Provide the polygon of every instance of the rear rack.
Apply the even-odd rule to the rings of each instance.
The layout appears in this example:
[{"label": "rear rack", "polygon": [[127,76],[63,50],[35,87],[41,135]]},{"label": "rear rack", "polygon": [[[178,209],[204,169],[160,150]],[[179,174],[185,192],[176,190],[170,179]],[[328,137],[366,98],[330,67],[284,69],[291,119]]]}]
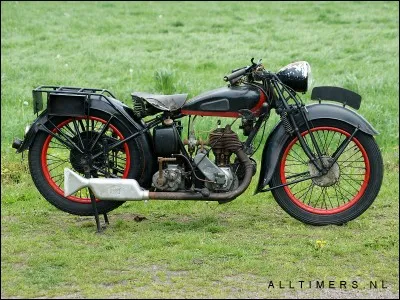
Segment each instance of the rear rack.
[{"label": "rear rack", "polygon": [[65,95],[87,96],[89,99],[91,95],[95,95],[103,97],[107,100],[107,95],[115,99],[115,97],[110,91],[106,89],[90,88],[76,87],[60,86],[56,86],[42,85],[32,90],[33,102],[33,109],[36,114],[43,109],[43,93],[47,93],[47,100],[50,94]]}]

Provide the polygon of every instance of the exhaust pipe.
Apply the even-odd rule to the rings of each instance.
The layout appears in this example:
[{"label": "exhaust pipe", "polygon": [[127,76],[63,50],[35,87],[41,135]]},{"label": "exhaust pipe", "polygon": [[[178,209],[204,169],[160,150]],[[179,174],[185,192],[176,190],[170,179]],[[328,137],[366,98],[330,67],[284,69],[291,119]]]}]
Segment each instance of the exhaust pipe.
[{"label": "exhaust pipe", "polygon": [[211,193],[207,194],[188,192],[151,192],[142,189],[136,180],[132,179],[106,178],[84,178],[66,167],[64,171],[64,195],[68,196],[85,187],[89,187],[98,200],[118,200],[122,201],[135,200],[145,200],[149,199],[156,200],[195,200],[218,201],[224,203],[234,199],[245,191],[250,184],[253,173],[253,167],[250,160],[243,150],[239,149],[236,154],[240,162],[244,164],[245,174],[243,180],[236,190],[223,193]]},{"label": "exhaust pipe", "polygon": [[92,178],[88,179],[81,176],[66,167],[64,170],[64,196],[66,197],[71,195],[83,188],[88,187],[90,188],[97,199],[104,200],[115,200],[119,201],[136,200],[144,200],[149,199],[149,191],[142,189],[136,180],[132,179],[104,178]]}]

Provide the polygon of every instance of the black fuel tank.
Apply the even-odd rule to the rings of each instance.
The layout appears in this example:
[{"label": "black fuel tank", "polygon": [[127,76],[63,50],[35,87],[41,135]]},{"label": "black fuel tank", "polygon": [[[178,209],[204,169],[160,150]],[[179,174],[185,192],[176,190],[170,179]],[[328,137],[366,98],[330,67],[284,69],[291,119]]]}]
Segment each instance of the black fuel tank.
[{"label": "black fuel tank", "polygon": [[259,88],[251,85],[241,85],[243,86],[224,87],[206,92],[199,95],[186,102],[181,111],[183,114],[190,115],[214,116],[229,117],[239,117],[239,109],[247,109],[258,115],[265,98],[264,93],[261,92]]}]

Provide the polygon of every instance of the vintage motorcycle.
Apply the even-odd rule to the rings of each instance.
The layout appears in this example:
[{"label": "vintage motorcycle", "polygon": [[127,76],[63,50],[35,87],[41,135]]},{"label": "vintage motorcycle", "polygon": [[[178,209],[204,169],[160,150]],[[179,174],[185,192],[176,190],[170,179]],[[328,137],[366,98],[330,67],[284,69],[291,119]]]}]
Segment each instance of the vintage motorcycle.
[{"label": "vintage motorcycle", "polygon": [[[228,202],[242,194],[248,187],[256,172],[257,162],[251,157],[255,151],[254,141],[257,134],[269,118],[272,108],[281,118],[269,135],[263,149],[259,181],[255,193],[270,191],[280,206],[293,217],[305,223],[316,225],[343,224],[361,215],[372,203],[380,190],[383,174],[383,164],[380,150],[373,137],[378,133],[364,118],[346,106],[359,109],[362,96],[346,89],[330,86],[314,87],[310,98],[319,102],[311,105],[304,105],[298,94],[309,89],[311,70],[309,63],[302,61],[292,63],[274,73],[265,69],[260,59],[257,63],[251,58],[251,65],[234,70],[224,78],[228,86],[206,92],[187,101],[187,94],[157,95],[139,92],[132,93],[133,109],[117,100],[110,91],[103,89],[54,86],[41,86],[33,90],[34,113],[39,116],[25,131],[24,140],[14,139],[13,146],[19,153],[29,149],[29,166],[33,181],[44,198],[61,210],[76,215],[94,215],[99,229],[98,214],[106,214],[128,200],[198,200]],[[201,140],[196,135],[194,124],[197,116],[208,116],[234,118],[233,122],[223,128],[219,125],[210,132],[207,140]],[[232,124],[240,119],[243,136],[248,137],[243,143],[232,129]],[[182,121],[187,116],[187,138],[182,138]],[[47,97],[47,108],[43,111],[43,92]],[[321,104],[322,100],[331,100],[342,104]]]}]

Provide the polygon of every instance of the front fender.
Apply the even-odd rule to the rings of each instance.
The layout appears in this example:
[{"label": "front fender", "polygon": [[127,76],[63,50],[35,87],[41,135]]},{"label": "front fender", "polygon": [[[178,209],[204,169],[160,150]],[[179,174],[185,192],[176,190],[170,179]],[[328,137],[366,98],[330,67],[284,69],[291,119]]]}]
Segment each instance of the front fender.
[{"label": "front fender", "polygon": [[[370,135],[375,135],[379,134],[366,119],[356,112],[345,107],[333,104],[312,104],[306,106],[308,112],[307,115],[309,120],[322,119],[333,119],[342,121],[347,123],[355,127],[360,126],[359,130],[360,130]],[[295,121],[299,120],[298,126],[300,126],[305,122],[301,122],[299,117]]]},{"label": "front fender", "polygon": [[[276,168],[281,151],[290,137],[286,132],[282,123],[283,122],[279,122],[272,131],[267,140],[264,146],[262,157],[261,168],[260,175],[255,194],[259,193],[266,185],[268,185]],[[341,106],[332,104],[312,104],[306,106],[307,110],[307,116],[310,121],[318,119],[331,119],[343,121],[355,127],[359,126],[359,130],[371,135],[375,135],[379,134],[366,119],[359,114],[351,110]],[[298,127],[302,126],[304,122],[300,114],[295,117]]]}]

